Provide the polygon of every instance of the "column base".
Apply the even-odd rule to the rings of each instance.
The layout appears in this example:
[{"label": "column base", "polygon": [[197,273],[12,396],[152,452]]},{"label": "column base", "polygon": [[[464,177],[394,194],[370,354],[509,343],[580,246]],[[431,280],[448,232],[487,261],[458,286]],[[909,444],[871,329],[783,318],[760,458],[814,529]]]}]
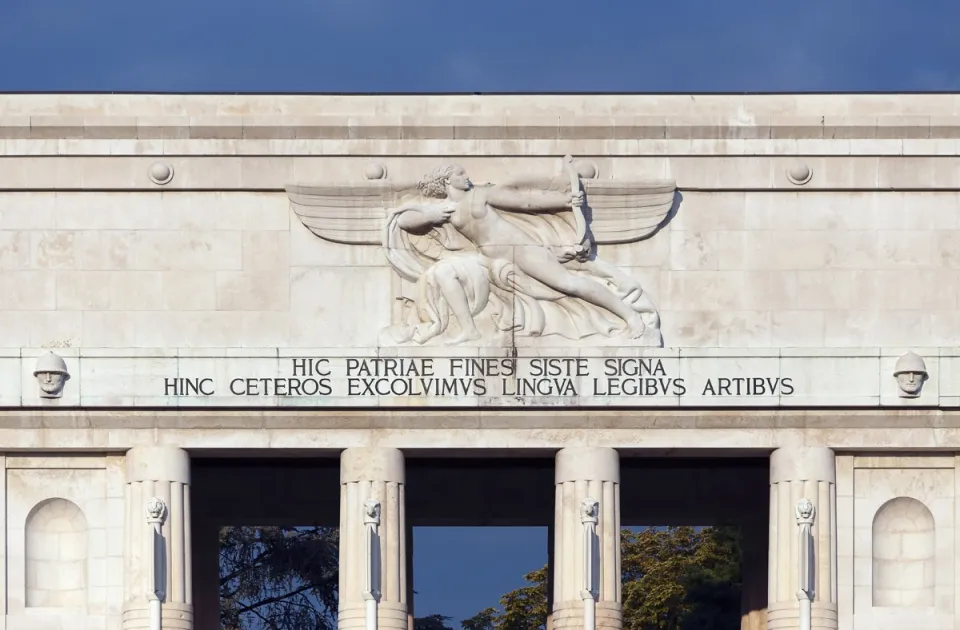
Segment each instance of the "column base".
[{"label": "column base", "polygon": [[[162,604],[161,615],[161,627],[165,630],[193,630],[193,604],[170,602]],[[124,610],[122,614],[122,630],[150,630],[149,607],[138,607]]]},{"label": "column base", "polygon": [[[552,626],[553,630],[583,629],[584,625],[583,612],[583,602],[579,600],[574,600],[555,604],[552,616]],[[611,630],[620,630],[623,624],[621,607],[619,603],[599,601],[596,605],[596,628]]]},{"label": "column base", "polygon": [[[767,630],[795,630],[799,628],[799,609],[798,602],[781,602],[768,605],[767,612]],[[838,630],[838,618],[837,605],[832,603],[816,602],[812,603],[811,620],[811,630]]]},{"label": "column base", "polygon": [[[378,630],[408,630],[408,613],[405,605],[395,602],[381,602],[378,606]],[[366,626],[366,616],[365,607],[350,606],[338,609],[338,630],[364,630]]]}]

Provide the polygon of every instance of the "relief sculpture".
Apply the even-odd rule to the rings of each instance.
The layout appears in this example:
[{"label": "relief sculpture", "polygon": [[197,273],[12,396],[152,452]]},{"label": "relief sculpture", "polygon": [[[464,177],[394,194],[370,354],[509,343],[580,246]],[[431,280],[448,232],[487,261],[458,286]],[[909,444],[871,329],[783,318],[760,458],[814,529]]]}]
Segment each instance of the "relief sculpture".
[{"label": "relief sculpture", "polygon": [[293,209],[304,225],[320,238],[339,243],[382,247],[391,268],[415,287],[404,319],[380,331],[381,345],[514,345],[519,337],[558,339],[553,345],[568,345],[570,341],[601,345],[661,346],[660,319],[653,301],[633,277],[597,256],[597,245],[634,242],[652,235],[667,219],[675,203],[676,187],[672,181],[640,182],[581,180],[570,156],[566,157],[559,176],[476,186],[462,167],[442,164],[417,183],[401,184],[383,180],[335,186],[294,185],[286,187]]}]

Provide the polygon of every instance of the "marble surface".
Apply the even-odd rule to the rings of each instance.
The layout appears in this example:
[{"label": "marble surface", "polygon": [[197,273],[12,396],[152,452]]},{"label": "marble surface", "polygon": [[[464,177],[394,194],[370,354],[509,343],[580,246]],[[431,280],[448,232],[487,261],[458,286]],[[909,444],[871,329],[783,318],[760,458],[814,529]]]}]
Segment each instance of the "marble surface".
[{"label": "marble surface", "polygon": [[564,153],[574,156],[589,202],[591,186],[648,181],[675,181],[679,203],[660,230],[635,243],[600,243],[596,255],[637,283],[658,311],[664,345],[676,348],[825,348],[960,347],[960,193],[956,95],[544,96],[338,96],[28,95],[0,96],[0,155],[0,217],[0,348],[187,348],[376,348],[380,331],[402,323],[417,286],[397,278],[382,250],[318,239],[299,219],[284,188],[299,183],[347,190],[362,185],[414,182],[440,165],[439,154],[463,166],[476,183],[555,179]]},{"label": "marble surface", "polygon": [[[817,537],[822,563],[816,618],[840,630],[955,627],[960,413],[960,95],[582,95],[321,96],[16,94],[0,96],[0,313],[0,508],[0,629],[116,629],[140,622],[123,612],[137,596],[137,557],[121,524],[142,511],[124,482],[125,453],[138,446],[175,445],[194,457],[230,454],[335,456],[345,449],[372,446],[418,453],[550,456],[571,445],[617,449],[621,456],[761,457],[795,448],[796,474],[783,476],[783,509],[759,526],[777,546],[776,596],[762,613],[774,621],[793,617],[793,494],[803,490],[820,506]],[[382,246],[362,247],[317,237],[287,195],[291,184],[349,193],[421,182],[447,156],[479,183],[527,179],[549,193],[568,153],[589,203],[599,188],[646,181],[675,182],[678,202],[654,230],[628,242],[601,242],[596,254],[634,281],[655,306],[664,344],[561,342],[549,337],[448,346],[386,347],[378,333],[406,321],[418,287],[395,273]],[[801,473],[809,447],[828,447],[836,459],[818,485]],[[87,573],[34,587],[38,575],[82,561]],[[346,205],[370,212],[370,198],[340,194]],[[168,601],[165,610],[190,627],[185,608]],[[190,521],[184,519],[170,538],[185,542]],[[41,550],[44,537],[58,539],[57,555]],[[552,216],[537,238],[563,226]],[[366,225],[375,245],[382,225]]]},{"label": "marble surface", "polygon": [[192,349],[55,349],[67,365],[69,375],[58,398],[45,397],[34,374],[40,360],[52,350],[32,348],[0,350],[0,405],[15,407],[465,407],[557,406],[576,407],[771,407],[901,407],[954,408],[960,404],[960,350],[953,348],[917,348],[926,368],[917,397],[904,396],[894,375],[898,360],[908,348],[816,349],[700,349],[600,348],[481,349],[461,348],[275,348],[220,350]]}]

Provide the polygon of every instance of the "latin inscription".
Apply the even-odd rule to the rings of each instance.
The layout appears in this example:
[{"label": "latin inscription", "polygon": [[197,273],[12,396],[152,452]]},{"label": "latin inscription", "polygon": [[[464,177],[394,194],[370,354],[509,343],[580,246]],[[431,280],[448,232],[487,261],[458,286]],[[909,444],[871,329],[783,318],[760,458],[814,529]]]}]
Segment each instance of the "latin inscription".
[{"label": "latin inscription", "polygon": [[384,357],[293,358],[281,361],[281,376],[231,375],[221,380],[204,375],[170,377],[163,379],[163,395],[176,397],[242,396],[247,397],[544,397],[604,397],[633,398],[698,396],[703,397],[785,397],[793,395],[795,390],[792,378],[757,374],[713,375],[691,379],[671,372],[663,359],[635,357],[596,358],[576,357],[488,358]]}]

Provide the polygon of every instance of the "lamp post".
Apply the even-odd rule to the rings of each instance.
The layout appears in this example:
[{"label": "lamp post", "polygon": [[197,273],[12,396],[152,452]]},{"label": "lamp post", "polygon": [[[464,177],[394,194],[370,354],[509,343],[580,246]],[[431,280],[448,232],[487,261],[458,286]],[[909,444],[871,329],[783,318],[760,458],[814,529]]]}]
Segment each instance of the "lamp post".
[{"label": "lamp post", "polygon": [[799,530],[799,583],[797,593],[799,604],[799,630],[810,630],[812,621],[812,604],[815,594],[815,565],[813,539],[811,530],[815,520],[816,510],[814,505],[809,499],[803,498],[796,504],[796,519]]},{"label": "lamp post", "polygon": [[582,501],[580,509],[583,528],[583,587],[581,594],[584,604],[584,630],[596,630],[596,598],[598,594],[597,582],[598,564],[598,543],[596,533],[596,527],[598,523],[598,502],[591,498],[586,498]]},{"label": "lamp post", "polygon": [[150,583],[146,595],[149,602],[149,622],[151,630],[161,630],[162,602],[165,596],[166,573],[163,556],[164,552],[164,544],[162,532],[162,527],[167,515],[167,508],[164,502],[157,497],[153,497],[146,503],[146,520],[150,529],[149,533],[152,543],[152,550],[150,562]]},{"label": "lamp post", "polygon": [[381,503],[371,498],[363,503],[366,547],[366,575],[364,591],[366,630],[378,630],[378,602],[381,595],[380,588],[380,549],[378,528],[380,523]]}]

